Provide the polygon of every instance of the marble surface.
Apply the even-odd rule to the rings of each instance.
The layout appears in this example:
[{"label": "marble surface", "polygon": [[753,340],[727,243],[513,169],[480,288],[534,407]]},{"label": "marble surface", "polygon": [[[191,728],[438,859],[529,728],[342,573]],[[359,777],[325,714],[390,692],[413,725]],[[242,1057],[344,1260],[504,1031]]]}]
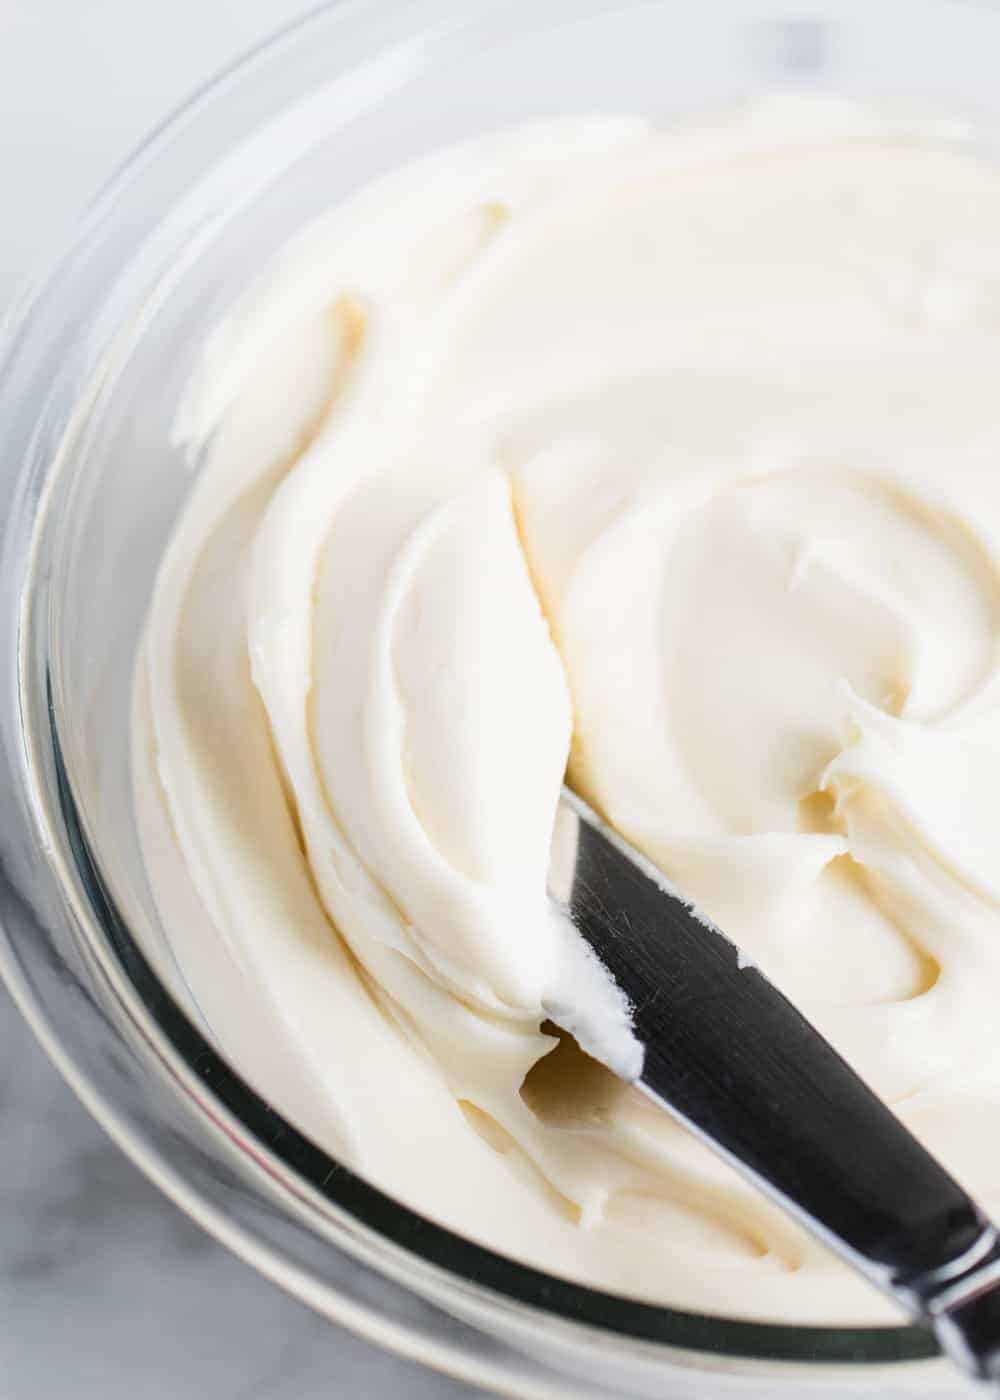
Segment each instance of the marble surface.
[{"label": "marble surface", "polygon": [[[474,1392],[376,1350],[311,1313],[245,1267],[189,1221],[134,1169],[64,1086],[0,987],[0,1400],[179,1400],[313,1400],[360,1396],[367,1400],[457,1400]],[[0,0],[0,314],[32,273],[65,241],[86,198],[158,117],[220,64],[303,8],[302,0],[65,0]]]},{"label": "marble surface", "polygon": [[263,1280],[188,1220],[132,1166],[79,1104],[49,1064],[4,992],[0,992],[0,1391],[3,1400],[151,1400],[333,1400],[337,1398],[455,1400],[475,1392],[380,1351],[328,1323]]}]

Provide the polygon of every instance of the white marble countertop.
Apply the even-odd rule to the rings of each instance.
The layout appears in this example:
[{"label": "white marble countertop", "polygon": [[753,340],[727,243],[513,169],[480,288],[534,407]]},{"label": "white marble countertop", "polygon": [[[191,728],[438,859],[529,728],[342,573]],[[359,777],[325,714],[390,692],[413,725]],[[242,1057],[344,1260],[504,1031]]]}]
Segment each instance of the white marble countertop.
[{"label": "white marble countertop", "polygon": [[[0,1400],[179,1400],[313,1400],[363,1396],[365,1400],[456,1400],[472,1391],[389,1356],[329,1324],[264,1281],[191,1223],[132,1167],[65,1087],[0,989]],[[160,115],[226,60],[307,6],[300,0],[0,0],[0,315],[20,286],[68,236],[86,198]]]}]

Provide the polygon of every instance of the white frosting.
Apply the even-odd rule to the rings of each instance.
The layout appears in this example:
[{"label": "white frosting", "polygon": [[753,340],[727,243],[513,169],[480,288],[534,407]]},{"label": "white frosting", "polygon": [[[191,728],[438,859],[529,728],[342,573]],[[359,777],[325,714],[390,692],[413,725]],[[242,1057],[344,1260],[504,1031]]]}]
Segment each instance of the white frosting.
[{"label": "white frosting", "polygon": [[178,430],[206,458],[161,568],[136,684],[136,792],[151,878],[180,965],[224,1050],[291,1118],[386,1189],[499,1250],[597,1286],[694,1308],[827,1322],[891,1317],[888,1306],[640,1095],[541,1025],[556,1004],[591,1051],[628,1077],[640,1064],[623,999],[544,897],[550,839],[567,758],[571,782],[774,978],[987,1205],[1000,1206],[994,1151],[1000,1120],[1000,863],[995,859],[1000,752],[997,640],[1000,617],[1000,172],[956,145],[843,108],[802,103],[656,132],[639,120],[581,119],[476,142],[389,177],[305,232],[253,286],[208,343]]}]

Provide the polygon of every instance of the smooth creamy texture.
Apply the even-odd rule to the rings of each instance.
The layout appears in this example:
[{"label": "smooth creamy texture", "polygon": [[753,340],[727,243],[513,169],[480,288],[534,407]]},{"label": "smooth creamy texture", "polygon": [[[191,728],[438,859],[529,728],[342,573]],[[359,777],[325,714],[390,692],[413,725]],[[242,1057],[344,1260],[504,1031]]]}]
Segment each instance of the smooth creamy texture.
[{"label": "smooth creamy texture", "polygon": [[152,880],[179,963],[223,1048],[290,1117],[389,1191],[498,1249],[588,1283],[693,1308],[828,1322],[892,1317],[890,1307],[607,1069],[540,1028],[556,998],[577,1009],[589,1045],[627,1071],[636,1069],[625,1007],[543,898],[549,843],[566,758],[571,781],[770,973],[986,1205],[1000,1208],[995,1149],[1000,1131],[1000,870],[996,841],[1000,759],[1000,171],[957,145],[846,109],[802,102],[656,132],[639,120],[583,119],[475,142],[388,178],[304,233],[259,280],[209,341],[179,429],[193,448],[212,441],[159,575],[137,682],[135,763],[139,814]]}]

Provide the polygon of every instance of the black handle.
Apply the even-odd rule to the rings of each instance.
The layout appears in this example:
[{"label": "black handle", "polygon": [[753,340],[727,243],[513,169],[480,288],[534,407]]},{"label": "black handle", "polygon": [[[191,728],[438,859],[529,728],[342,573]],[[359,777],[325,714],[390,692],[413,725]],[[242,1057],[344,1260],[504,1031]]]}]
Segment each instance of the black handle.
[{"label": "black handle", "polygon": [[976,1375],[996,1377],[1000,1371],[1000,1257],[994,1228],[973,1201],[790,1002],[755,967],[744,965],[735,944],[666,890],[659,876],[575,801],[579,821],[568,907],[574,922],[633,1002],[635,1033],[646,1049],[641,1086],[815,1233],[917,1317],[932,1326],[947,1352]]}]

